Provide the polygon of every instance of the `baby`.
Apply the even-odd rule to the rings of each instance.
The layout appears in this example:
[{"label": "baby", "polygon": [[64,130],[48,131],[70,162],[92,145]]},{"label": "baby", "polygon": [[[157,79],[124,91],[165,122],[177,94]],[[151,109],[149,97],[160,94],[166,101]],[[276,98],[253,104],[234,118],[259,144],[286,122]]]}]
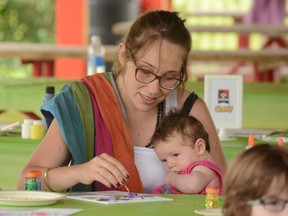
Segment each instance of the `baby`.
[{"label": "baby", "polygon": [[209,153],[210,147],[208,140],[208,135],[200,121],[191,116],[188,116],[176,110],[173,110],[164,118],[160,126],[155,131],[151,139],[151,143],[158,157],[163,163],[168,173],[164,180],[164,185],[158,187],[150,193],[170,193],[177,194],[181,193],[190,194],[206,194],[205,188],[212,188],[219,189],[222,195],[222,179],[223,177],[220,168],[217,167]]}]

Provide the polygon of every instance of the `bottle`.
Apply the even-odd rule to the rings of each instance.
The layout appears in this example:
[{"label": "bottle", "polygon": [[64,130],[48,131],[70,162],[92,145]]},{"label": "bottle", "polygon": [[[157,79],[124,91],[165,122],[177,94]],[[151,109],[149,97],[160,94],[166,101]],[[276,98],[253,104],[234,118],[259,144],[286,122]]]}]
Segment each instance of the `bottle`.
[{"label": "bottle", "polygon": [[38,190],[36,179],[37,177],[36,173],[32,172],[28,172],[27,174],[26,172],[25,179],[25,190],[34,191]]},{"label": "bottle", "polygon": [[42,185],[41,180],[42,172],[39,170],[33,170],[30,172],[35,173],[37,186],[37,190],[40,191],[41,191]]},{"label": "bottle", "polygon": [[23,124],[21,126],[21,137],[24,139],[30,139],[31,135],[31,127],[33,123],[33,120],[31,119],[24,119]]},{"label": "bottle", "polygon": [[92,74],[105,72],[105,49],[101,42],[101,40],[100,36],[94,35],[92,35],[90,39],[90,43],[88,46],[88,54],[87,71],[87,75],[92,75]]},{"label": "bottle", "polygon": [[44,103],[50,100],[54,97],[55,93],[55,87],[53,86],[47,86],[45,92],[45,94],[42,100],[42,103]]},{"label": "bottle", "polygon": [[206,208],[217,208],[218,206],[219,198],[218,193],[219,195],[219,189],[211,188],[206,188],[206,192],[205,203]]},{"label": "bottle", "polygon": [[33,124],[31,127],[31,139],[42,139],[44,137],[45,133],[46,132],[45,127],[42,120],[35,120],[34,119]]},{"label": "bottle", "polygon": [[[47,102],[52,99],[55,95],[55,87],[53,86],[47,86],[45,91],[45,95],[43,96],[42,103],[43,104]],[[44,117],[43,119],[43,123],[47,131],[47,125]]]}]

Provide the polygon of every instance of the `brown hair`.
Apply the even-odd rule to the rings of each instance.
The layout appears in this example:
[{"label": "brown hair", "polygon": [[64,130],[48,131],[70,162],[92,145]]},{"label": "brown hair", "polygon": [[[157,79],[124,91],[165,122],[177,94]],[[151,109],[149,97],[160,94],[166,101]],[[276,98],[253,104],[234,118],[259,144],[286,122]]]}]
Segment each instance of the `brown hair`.
[{"label": "brown hair", "polygon": [[273,179],[282,177],[284,174],[285,180],[285,185],[279,185],[279,189],[276,193],[285,190],[288,194],[288,148],[262,143],[255,146],[239,154],[232,163],[225,175],[224,186],[224,190],[225,200],[223,208],[226,216],[233,216],[238,215],[245,216],[251,214],[251,206],[245,205],[245,201],[261,198],[268,191]]},{"label": "brown hair", "polygon": [[[147,49],[156,41],[160,39],[164,39],[172,43],[180,46],[184,48],[185,52],[183,59],[182,72],[184,76],[183,85],[187,79],[187,73],[186,69],[188,58],[189,52],[191,48],[191,36],[184,24],[185,20],[184,20],[179,17],[177,12],[163,11],[149,11],[138,18],[133,24],[128,32],[121,41],[126,45],[127,50],[131,52],[132,56],[135,56],[139,50],[143,49]],[[118,59],[114,64],[112,70],[115,77],[120,73],[123,69]],[[126,57],[129,57],[128,53]]]},{"label": "brown hair", "polygon": [[207,151],[209,152],[210,150],[210,146],[208,137],[208,133],[205,131],[204,127],[200,121],[194,117],[192,116],[186,115],[186,114],[175,109],[171,111],[170,111],[167,116],[164,117],[161,123],[158,128],[157,127],[151,139],[151,143],[152,147],[155,147],[159,141],[165,141],[175,133],[175,132],[181,134],[183,139],[189,140],[193,147],[197,139],[202,138],[205,142],[205,146]]}]

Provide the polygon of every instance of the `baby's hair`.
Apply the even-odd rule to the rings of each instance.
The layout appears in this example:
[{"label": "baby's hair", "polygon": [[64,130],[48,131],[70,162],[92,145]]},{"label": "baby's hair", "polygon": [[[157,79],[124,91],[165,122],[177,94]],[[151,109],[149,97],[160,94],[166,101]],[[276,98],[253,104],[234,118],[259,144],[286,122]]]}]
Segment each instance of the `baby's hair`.
[{"label": "baby's hair", "polygon": [[210,152],[210,146],[208,136],[208,134],[205,129],[201,122],[196,118],[192,116],[187,115],[177,109],[173,109],[164,117],[161,123],[155,131],[151,139],[151,143],[152,147],[155,147],[159,141],[165,141],[175,133],[179,133],[182,137],[184,139],[186,139],[190,141],[194,144],[195,143],[197,139],[202,138],[205,142],[205,146],[207,151]]}]

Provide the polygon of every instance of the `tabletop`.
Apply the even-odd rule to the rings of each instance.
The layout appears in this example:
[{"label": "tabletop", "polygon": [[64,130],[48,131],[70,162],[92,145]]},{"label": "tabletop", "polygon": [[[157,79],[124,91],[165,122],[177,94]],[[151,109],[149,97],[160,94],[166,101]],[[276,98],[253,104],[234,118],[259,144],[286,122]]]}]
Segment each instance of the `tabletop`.
[{"label": "tabletop", "polygon": [[[49,206],[42,206],[38,208],[53,208],[66,209],[64,208],[83,209],[75,215],[91,215],[99,212],[103,215],[134,216],[158,215],[159,216],[163,215],[167,216],[172,215],[198,215],[193,212],[197,209],[201,209],[205,208],[205,195],[198,195],[170,194],[168,195],[156,195],[170,198],[174,201],[167,201],[151,202],[119,204],[106,205],[84,201],[65,198]],[[15,190],[19,173],[33,152],[39,144],[40,140],[23,139],[17,134],[10,134],[4,135],[0,136],[0,173],[5,173],[5,175],[1,175],[0,182],[0,187],[3,190]],[[248,136],[251,131],[245,131],[245,130],[240,133],[232,132],[238,137],[234,137],[230,140],[221,142],[225,157],[229,164],[237,154],[245,149],[248,140]],[[252,131],[255,135],[255,143],[260,142],[260,140],[256,138],[260,136],[260,132],[257,136],[256,131]],[[224,197],[220,195],[219,207],[223,206]],[[0,212],[3,210],[12,208],[8,206],[0,206]],[[16,208],[20,209],[24,207],[13,207],[14,210]],[[265,130],[264,133],[268,133]]]},{"label": "tabletop", "polygon": [[[197,209],[201,209],[205,208],[205,195],[187,195],[181,194],[173,195],[159,195],[161,196],[171,198],[174,200],[172,201],[146,202],[138,203],[128,203],[114,204],[108,205],[66,198],[58,201],[54,205],[45,206],[33,207],[33,209],[47,208],[66,209],[80,209],[82,210],[74,215],[94,215],[98,213],[102,215],[111,216],[109,215],[126,216],[144,216],[153,215],[162,216],[189,215],[199,215],[194,212]],[[26,209],[23,207],[18,207],[0,206],[0,212],[9,209]],[[223,196],[219,196],[219,207],[223,205],[224,200]]]}]

